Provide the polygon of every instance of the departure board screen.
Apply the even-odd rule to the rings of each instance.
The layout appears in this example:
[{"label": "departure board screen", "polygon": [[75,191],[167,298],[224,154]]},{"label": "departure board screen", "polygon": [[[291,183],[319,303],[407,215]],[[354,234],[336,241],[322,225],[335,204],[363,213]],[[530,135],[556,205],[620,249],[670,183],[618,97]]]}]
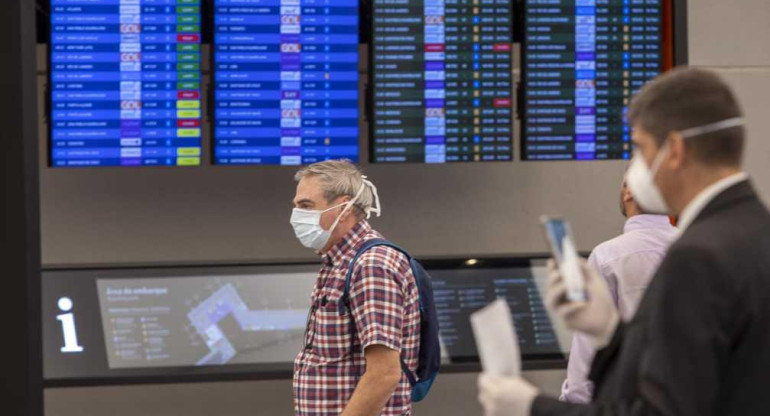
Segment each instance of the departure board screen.
[{"label": "departure board screen", "polygon": [[524,81],[525,85],[523,154],[522,160],[572,160],[627,159],[631,157],[630,129],[624,119],[631,97],[646,82],[661,73],[662,57],[662,0],[527,0],[525,7]]},{"label": "departure board screen", "polygon": [[182,165],[199,165],[201,157],[200,36],[200,0],[51,0],[50,83],[51,123],[50,154],[54,167]]},{"label": "departure board screen", "polygon": [[486,306],[497,298],[504,298],[509,304],[518,335],[521,351],[524,356],[561,354],[561,348],[556,334],[544,306],[533,275],[533,271],[530,267],[510,268],[461,269],[447,270],[431,270],[436,307],[442,345],[452,362],[478,361],[478,354],[470,322],[470,314]]},{"label": "departure board screen", "polygon": [[372,162],[394,163],[403,162],[432,163],[512,160],[513,114],[512,46],[513,32],[512,0],[373,0],[372,81],[373,109],[370,150]]},{"label": "departure board screen", "polygon": [[249,164],[290,165],[308,164],[324,160],[343,158],[358,161],[359,146],[358,30],[359,22],[358,0],[215,0],[215,51],[214,55],[215,117],[214,139],[215,164]]}]

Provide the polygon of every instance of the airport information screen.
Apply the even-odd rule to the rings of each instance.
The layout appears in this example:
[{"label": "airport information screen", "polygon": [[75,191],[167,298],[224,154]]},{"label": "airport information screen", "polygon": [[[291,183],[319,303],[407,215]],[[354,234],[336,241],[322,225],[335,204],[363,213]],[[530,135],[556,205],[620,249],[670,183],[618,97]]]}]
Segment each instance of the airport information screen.
[{"label": "airport information screen", "polygon": [[429,163],[495,161],[512,161],[513,113],[513,29],[512,0],[373,0],[373,39],[371,43],[372,101],[370,152],[372,162],[393,163],[406,162]]},{"label": "airport information screen", "polygon": [[[317,281],[318,265],[304,265],[83,270],[45,271],[42,292],[44,371],[46,380],[202,375],[290,371],[291,363],[302,348],[310,304],[309,295]],[[499,297],[505,298],[510,305],[525,360],[559,360],[563,358],[559,340],[542,302],[539,290],[545,278],[544,268],[527,260],[501,263],[496,260],[481,267],[460,267],[453,262],[426,263],[431,274],[439,322],[443,357],[454,364],[479,362],[468,315]]]},{"label": "airport information screen", "polygon": [[201,126],[200,49],[201,17],[199,0],[51,0],[50,76],[51,134],[50,156],[52,165],[56,167],[178,165],[199,165],[201,158]]},{"label": "airport information screen", "polygon": [[624,118],[632,95],[646,82],[661,73],[662,55],[662,0],[527,0],[525,6],[524,81],[525,85],[523,150],[522,160],[572,160],[629,159],[631,155],[630,129]]},{"label": "airport information screen", "polygon": [[359,25],[358,0],[215,0],[214,76],[215,104],[214,151],[216,164],[296,165],[341,158],[358,161],[359,145],[358,29]]},{"label": "airport information screen", "polygon": [[446,353],[453,362],[478,361],[478,355],[469,318],[470,314],[486,306],[497,298],[504,298],[509,304],[517,332],[522,354],[526,356],[549,356],[561,354],[560,345],[543,303],[534,279],[532,267],[511,267],[507,268],[430,270],[438,316],[441,341]]},{"label": "airport information screen", "polygon": [[60,379],[205,374],[284,370],[302,348],[309,305],[309,295],[316,280],[317,266],[255,266],[254,267],[100,270],[74,270],[47,272],[43,274],[44,368],[45,379]]},{"label": "airport information screen", "polygon": [[97,283],[109,368],[129,368],[197,366],[270,362],[291,362],[301,347],[308,311],[306,291],[296,291],[293,282],[300,281],[312,285],[313,276],[300,274],[275,274],[263,276],[185,277],[158,279],[99,279]]}]

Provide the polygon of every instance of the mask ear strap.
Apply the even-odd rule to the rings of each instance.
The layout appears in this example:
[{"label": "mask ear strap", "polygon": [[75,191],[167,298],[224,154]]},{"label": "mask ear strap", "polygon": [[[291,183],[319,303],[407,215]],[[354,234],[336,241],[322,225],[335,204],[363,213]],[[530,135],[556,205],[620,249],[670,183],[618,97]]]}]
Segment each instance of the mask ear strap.
[{"label": "mask ear strap", "polygon": [[[369,219],[372,213],[376,213],[376,216],[379,217],[381,216],[381,205],[376,186],[372,182],[367,179],[367,176],[362,176],[362,180],[364,185],[368,186],[371,190],[374,198],[373,204],[374,205],[367,210],[367,219]],[[376,208],[373,206],[376,205]]]},{"label": "mask ear strap", "polygon": [[329,231],[330,232],[334,230],[338,224],[342,216],[350,209],[354,206],[355,201],[360,195],[361,191],[359,191],[355,197],[351,201],[345,202],[329,209],[331,209],[336,208],[340,206],[345,205],[345,207],[340,214],[339,214],[330,228]]},{"label": "mask ear strap", "polygon": [[344,205],[346,205],[342,212],[340,213],[335,222],[334,225],[335,226],[343,214],[353,207],[354,207],[356,202],[360,197],[365,187],[365,184],[363,184],[359,189],[355,195],[351,200],[338,205],[334,207],[330,208],[331,209]]},{"label": "mask ear strap", "polygon": [[668,139],[663,146],[658,152],[653,162],[652,166],[650,166],[650,172],[654,178],[655,174],[656,176],[658,170],[662,164],[665,158],[670,150],[670,145]]},{"label": "mask ear strap", "polygon": [[727,119],[717,122],[701,126],[685,129],[680,131],[680,135],[684,138],[689,138],[699,136],[718,131],[745,125],[743,117],[735,117],[733,118]]}]

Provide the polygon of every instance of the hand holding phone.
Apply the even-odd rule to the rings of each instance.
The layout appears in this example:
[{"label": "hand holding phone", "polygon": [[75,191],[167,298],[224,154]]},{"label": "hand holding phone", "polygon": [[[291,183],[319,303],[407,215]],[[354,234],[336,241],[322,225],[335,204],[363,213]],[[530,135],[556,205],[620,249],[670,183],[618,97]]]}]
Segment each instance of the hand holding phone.
[{"label": "hand holding phone", "polygon": [[547,241],[551,249],[553,257],[556,262],[563,280],[567,289],[566,296],[569,301],[576,302],[583,302],[587,300],[585,285],[585,279],[581,270],[580,259],[573,240],[571,234],[569,223],[565,220],[561,218],[543,216],[541,220]]},{"label": "hand holding phone", "polygon": [[549,261],[547,266],[549,277],[548,287],[544,297],[544,302],[547,308],[570,329],[582,333],[587,336],[596,349],[600,349],[607,345],[611,340],[619,322],[619,314],[616,306],[604,280],[596,271],[589,267],[585,260],[581,259],[579,261],[584,279],[587,300],[583,302],[574,302],[568,301],[568,291],[563,274],[555,261]]}]

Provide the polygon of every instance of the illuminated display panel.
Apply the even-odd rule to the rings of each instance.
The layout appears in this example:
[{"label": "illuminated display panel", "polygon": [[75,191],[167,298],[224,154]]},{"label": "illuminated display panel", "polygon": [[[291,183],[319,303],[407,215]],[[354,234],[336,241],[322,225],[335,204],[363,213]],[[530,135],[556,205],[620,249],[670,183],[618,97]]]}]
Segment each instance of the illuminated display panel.
[{"label": "illuminated display panel", "polygon": [[527,0],[525,6],[525,30],[523,79],[525,86],[522,160],[570,160],[631,159],[630,129],[624,118],[631,98],[644,83],[660,74],[663,60],[662,45],[663,0]]},{"label": "illuminated display panel", "polygon": [[393,163],[406,162],[429,163],[494,161],[512,161],[513,115],[513,6],[510,0],[373,0],[372,80],[371,161],[375,163]]},{"label": "illuminated display panel", "polygon": [[359,23],[358,0],[216,0],[214,52],[215,121],[214,134],[215,163],[234,165],[300,165],[331,159],[345,158],[358,162],[359,145],[358,29]]},{"label": "illuminated display panel", "polygon": [[200,23],[200,0],[51,0],[50,72],[51,134],[50,156],[53,167],[176,165],[199,165],[201,160]]}]

